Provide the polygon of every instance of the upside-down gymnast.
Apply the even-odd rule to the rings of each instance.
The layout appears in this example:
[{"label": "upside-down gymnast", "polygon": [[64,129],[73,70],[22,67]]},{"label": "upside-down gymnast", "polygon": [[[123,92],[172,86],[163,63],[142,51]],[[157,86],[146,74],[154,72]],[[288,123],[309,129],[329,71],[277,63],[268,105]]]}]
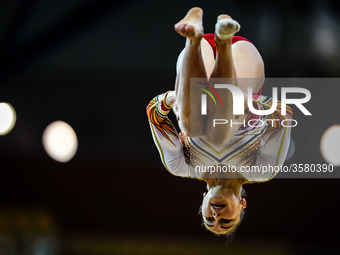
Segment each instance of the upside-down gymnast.
[{"label": "upside-down gymnast", "polygon": [[[290,136],[290,128],[278,124],[269,125],[266,119],[291,119],[291,109],[287,106],[287,115],[280,116],[280,102],[274,113],[265,116],[252,114],[249,110],[242,115],[233,115],[232,93],[219,93],[225,107],[213,107],[212,99],[208,101],[209,116],[202,116],[200,107],[196,107],[201,101],[201,90],[193,88],[190,78],[200,78],[208,83],[214,78],[227,78],[234,79],[234,85],[239,87],[246,96],[248,87],[253,88],[253,105],[256,109],[263,110],[269,109],[272,105],[272,99],[261,95],[262,88],[264,81],[264,64],[260,54],[254,45],[244,37],[234,36],[240,29],[240,24],[227,15],[223,14],[218,16],[214,34],[203,34],[203,28],[202,21],[203,11],[197,7],[191,9],[184,18],[175,25],[176,32],[186,38],[185,47],[178,57],[177,64],[177,76],[174,91],[168,91],[153,98],[146,108],[153,138],[165,167],[172,175],[206,181],[207,187],[207,192],[203,194],[203,201],[200,210],[205,228],[219,235],[228,235],[234,232],[241,221],[247,204],[244,195],[243,185],[249,183],[265,182],[273,178],[277,172],[240,172],[241,166],[256,166],[269,165],[278,166],[284,163],[289,146]],[[197,171],[197,166],[214,166],[234,166],[238,171],[230,171],[223,177],[215,172]],[[212,119],[231,119],[240,124],[231,126],[223,125],[215,126],[209,125]],[[167,116],[172,108],[175,113],[181,132],[177,133],[176,129],[171,121]],[[241,124],[243,120],[264,120],[265,125],[256,127]],[[241,82],[241,78],[252,78],[252,82]]]}]

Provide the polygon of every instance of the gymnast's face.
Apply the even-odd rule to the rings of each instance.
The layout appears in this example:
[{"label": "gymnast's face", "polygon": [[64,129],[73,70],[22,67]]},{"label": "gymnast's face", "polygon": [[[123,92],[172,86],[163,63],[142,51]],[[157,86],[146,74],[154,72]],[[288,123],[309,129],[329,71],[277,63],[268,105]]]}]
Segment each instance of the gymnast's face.
[{"label": "gymnast's face", "polygon": [[202,206],[202,215],[204,223],[207,229],[217,234],[226,234],[229,232],[234,230],[240,221],[240,217],[242,210],[246,207],[246,203],[245,199],[241,199],[237,197],[229,190],[220,186],[216,186],[209,189],[208,193],[204,195]]}]

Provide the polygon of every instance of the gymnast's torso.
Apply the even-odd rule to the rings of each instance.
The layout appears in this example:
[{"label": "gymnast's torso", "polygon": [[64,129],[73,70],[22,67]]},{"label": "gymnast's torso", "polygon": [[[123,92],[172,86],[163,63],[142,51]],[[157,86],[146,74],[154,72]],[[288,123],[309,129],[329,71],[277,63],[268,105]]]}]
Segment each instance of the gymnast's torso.
[{"label": "gymnast's torso", "polygon": [[[182,132],[178,133],[175,127],[167,115],[170,111],[163,100],[168,93],[164,93],[153,98],[147,107],[147,113],[152,134],[155,144],[158,150],[163,164],[170,173],[177,176],[197,179],[202,180],[207,173],[207,169],[213,169],[210,167],[215,167],[214,171],[223,170],[221,174],[227,175],[226,167],[230,170],[235,170],[250,183],[255,182],[264,182],[274,178],[278,171],[257,171],[254,167],[250,172],[250,166],[257,166],[259,170],[264,167],[270,167],[279,166],[283,164],[285,160],[289,145],[290,135],[290,128],[281,125],[281,121],[285,119],[290,119],[292,114],[291,109],[287,106],[287,115],[283,116],[280,113],[280,102],[275,112],[269,115],[261,116],[250,113],[242,126],[238,130],[232,139],[225,144],[220,146],[216,146],[209,143],[202,137],[196,138],[186,137]],[[253,98],[253,106],[259,110],[265,110],[270,108],[272,104],[272,98],[256,94]]]}]

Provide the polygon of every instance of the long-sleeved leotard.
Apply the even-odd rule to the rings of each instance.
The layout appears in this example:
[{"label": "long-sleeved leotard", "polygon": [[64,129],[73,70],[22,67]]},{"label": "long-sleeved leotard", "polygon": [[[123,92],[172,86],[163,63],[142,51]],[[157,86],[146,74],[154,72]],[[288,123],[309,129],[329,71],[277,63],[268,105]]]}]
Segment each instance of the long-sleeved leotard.
[{"label": "long-sleeved leotard", "polygon": [[[291,109],[287,106],[287,115],[283,116],[280,113],[280,102],[278,102],[278,106],[274,113],[266,116],[258,116],[250,113],[245,122],[246,123],[253,118],[252,126],[245,125],[240,128],[232,139],[224,145],[220,146],[215,146],[208,143],[203,137],[199,138],[195,138],[185,137],[182,133],[178,133],[170,119],[166,116],[170,112],[170,108],[166,106],[164,100],[167,93],[164,93],[153,98],[147,106],[147,114],[153,138],[159,152],[162,161],[166,169],[173,175],[198,179],[203,179],[205,172],[202,167],[207,166],[220,165],[235,167],[239,173],[250,182],[263,182],[272,179],[277,173],[277,171],[255,171],[256,167],[251,172],[249,167],[256,166],[261,167],[280,166],[284,163],[288,150],[290,138],[290,127],[285,127],[290,122],[286,122],[285,126],[281,125],[281,121],[291,119],[292,113]],[[263,110],[271,108],[272,100],[270,97],[258,96],[253,99],[253,104],[256,109]],[[256,127],[256,120],[262,120],[264,125]]]}]

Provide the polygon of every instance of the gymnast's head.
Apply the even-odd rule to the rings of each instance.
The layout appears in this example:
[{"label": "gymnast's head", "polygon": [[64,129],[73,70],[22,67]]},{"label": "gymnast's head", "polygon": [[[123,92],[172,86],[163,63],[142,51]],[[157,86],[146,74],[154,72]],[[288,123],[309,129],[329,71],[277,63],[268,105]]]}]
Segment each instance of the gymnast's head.
[{"label": "gymnast's head", "polygon": [[203,200],[200,209],[202,216],[203,227],[217,235],[221,235],[232,236],[236,229],[243,219],[244,211],[247,205],[245,198],[245,192],[241,184],[236,179],[231,181],[225,180],[226,181],[207,180],[207,193],[203,193]]}]

